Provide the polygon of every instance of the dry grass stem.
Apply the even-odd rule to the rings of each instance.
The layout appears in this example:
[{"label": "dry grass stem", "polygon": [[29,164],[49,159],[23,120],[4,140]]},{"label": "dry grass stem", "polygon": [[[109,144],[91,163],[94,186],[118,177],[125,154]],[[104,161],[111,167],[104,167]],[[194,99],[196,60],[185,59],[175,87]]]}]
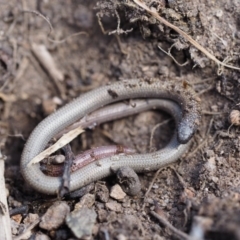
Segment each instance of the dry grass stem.
[{"label": "dry grass stem", "polygon": [[53,153],[57,151],[57,150],[61,148],[70,142],[80,134],[84,132],[84,130],[80,127],[77,128],[69,132],[64,135],[54,144],[39,154],[30,161],[27,166],[29,167],[30,166],[33,164],[37,163],[41,161],[45,158],[49,156]]},{"label": "dry grass stem", "polygon": [[5,163],[4,164],[5,159],[0,150],[0,239],[3,240],[11,240],[12,238],[11,228],[9,212],[8,207],[6,192],[5,181],[4,175]]}]

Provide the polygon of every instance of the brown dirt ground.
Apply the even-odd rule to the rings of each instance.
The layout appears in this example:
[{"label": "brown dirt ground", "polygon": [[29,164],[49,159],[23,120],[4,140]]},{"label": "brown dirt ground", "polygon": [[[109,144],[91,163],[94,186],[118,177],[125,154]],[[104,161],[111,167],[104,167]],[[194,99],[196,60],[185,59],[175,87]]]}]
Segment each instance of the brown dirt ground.
[{"label": "brown dirt ground", "polygon": [[[44,196],[28,188],[19,173],[19,163],[24,144],[33,128],[48,114],[50,103],[54,105],[55,99],[61,100],[58,107],[85,92],[107,83],[125,79],[143,77],[165,77],[165,81],[175,76],[187,81],[193,86],[201,99],[203,111],[203,116],[199,131],[195,134],[190,151],[170,168],[164,168],[159,174],[144,202],[143,198],[155,173],[141,174],[142,191],[140,197],[125,196],[119,211],[110,210],[97,199],[92,207],[98,214],[93,233],[92,239],[177,239],[172,231],[162,225],[149,214],[157,203],[163,215],[179,230],[188,233],[195,227],[198,218],[208,223],[201,227],[206,239],[240,239],[240,170],[239,157],[240,149],[239,126],[230,126],[228,118],[231,109],[239,109],[240,93],[239,95],[240,71],[225,68],[221,76],[217,76],[218,66],[198,51],[175,32],[156,21],[135,7],[122,4],[131,1],[94,1],[72,0],[16,1],[11,0],[6,3],[0,1],[0,112],[0,147],[6,158],[6,181],[9,192],[9,208],[13,209],[21,205],[30,205],[28,213],[43,214],[55,199]],[[158,10],[163,17],[189,34],[210,52],[222,61],[227,57],[231,58],[230,64],[239,66],[240,26],[240,2],[236,0],[221,0],[217,1],[199,0],[157,0],[145,2]],[[105,144],[118,143],[134,146],[144,151],[148,150],[151,130],[157,123],[170,117],[162,113],[149,111],[135,116],[105,124],[85,133],[73,143],[73,149],[78,151]],[[33,43],[45,45],[63,74],[63,80],[56,84],[33,53],[31,47]],[[89,36],[82,35],[69,38],[62,44],[50,42],[47,37],[49,29],[46,21],[34,14],[21,12],[21,9],[37,10],[49,18],[54,30],[50,37],[59,40],[79,31],[85,31]],[[35,228],[31,239],[34,239],[34,232],[42,231],[53,239],[75,239],[69,229],[64,225],[59,229],[49,232]],[[120,15],[120,29],[133,31],[116,35],[103,34],[99,25],[96,13],[100,13],[104,29],[109,32],[116,30],[117,22],[116,11]],[[170,139],[171,122],[167,127],[161,128],[155,134],[161,143]],[[172,54],[181,63],[188,61],[186,66],[180,67],[168,56],[159,49],[158,45],[166,50],[174,43]],[[115,178],[103,180],[109,189],[115,182]],[[78,202],[80,198],[68,201],[71,207]]]}]

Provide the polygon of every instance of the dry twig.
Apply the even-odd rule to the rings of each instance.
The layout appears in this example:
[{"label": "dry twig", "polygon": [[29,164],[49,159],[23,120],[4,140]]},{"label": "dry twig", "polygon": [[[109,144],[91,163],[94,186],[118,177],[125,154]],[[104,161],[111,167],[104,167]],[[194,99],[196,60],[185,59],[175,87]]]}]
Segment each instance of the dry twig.
[{"label": "dry twig", "polygon": [[166,227],[170,229],[174,234],[177,237],[182,240],[184,239],[189,240],[193,240],[195,239],[191,237],[185,233],[174,227],[169,221],[158,214],[156,212],[152,211],[151,210],[150,214],[155,217],[158,221]]}]

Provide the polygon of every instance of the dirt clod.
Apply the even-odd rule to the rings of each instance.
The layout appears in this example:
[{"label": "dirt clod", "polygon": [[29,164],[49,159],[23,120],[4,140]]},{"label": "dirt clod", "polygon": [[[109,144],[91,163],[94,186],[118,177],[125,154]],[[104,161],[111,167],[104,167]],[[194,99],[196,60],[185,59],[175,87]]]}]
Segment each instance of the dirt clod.
[{"label": "dirt clod", "polygon": [[123,190],[129,195],[133,196],[139,194],[139,193],[141,190],[141,184],[138,176],[134,171],[132,168],[125,166],[127,167],[122,167],[117,170],[117,176],[119,184],[121,184]]},{"label": "dirt clod", "polygon": [[108,202],[109,198],[109,191],[107,187],[105,185],[101,184],[97,184],[96,187],[96,198],[100,201],[104,203]]}]

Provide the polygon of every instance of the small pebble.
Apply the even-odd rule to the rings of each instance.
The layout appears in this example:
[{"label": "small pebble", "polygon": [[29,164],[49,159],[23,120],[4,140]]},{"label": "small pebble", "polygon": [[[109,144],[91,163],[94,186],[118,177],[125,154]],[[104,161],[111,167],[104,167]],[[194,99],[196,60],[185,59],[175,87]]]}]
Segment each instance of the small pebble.
[{"label": "small pebble", "polygon": [[11,217],[15,222],[17,222],[19,224],[20,224],[22,219],[22,215],[20,214],[18,214]]},{"label": "small pebble", "polygon": [[64,221],[67,215],[70,211],[70,209],[66,202],[61,201],[59,202],[55,202],[52,206],[48,208],[47,212],[43,215],[42,219],[39,225],[42,229],[50,230],[57,229]]},{"label": "small pebble", "polygon": [[110,194],[110,195],[113,199],[120,200],[124,199],[124,198],[126,195],[126,193],[124,192],[119,184],[114,185],[111,189]]},{"label": "small pebble", "polygon": [[93,228],[96,221],[97,214],[96,213],[94,210],[84,207],[79,210],[76,210],[72,212],[69,214],[68,215],[66,219],[66,223],[73,233],[77,238],[81,238],[92,235]]},{"label": "small pebble", "polygon": [[217,172],[216,171],[216,164],[215,157],[210,157],[204,165],[205,169],[211,173]]},{"label": "small pebble", "polygon": [[56,96],[52,98],[52,100],[55,104],[60,105],[64,104],[63,103],[63,101],[58,97]]},{"label": "small pebble", "polygon": [[51,240],[48,236],[40,232],[38,232],[35,236],[35,238],[33,239],[38,240]]},{"label": "small pebble", "polygon": [[52,161],[53,164],[60,164],[64,162],[66,157],[64,155],[60,154],[58,155],[56,155]]},{"label": "small pebble", "polygon": [[121,204],[117,203],[119,202],[114,201],[110,201],[105,204],[107,208],[107,209],[117,212],[122,212],[122,209]]},{"label": "small pebble", "polygon": [[218,183],[219,179],[218,177],[212,176],[211,178],[214,183]]},{"label": "small pebble", "polygon": [[206,153],[206,155],[208,158],[216,156],[215,155],[215,154],[213,150],[207,150]]},{"label": "small pebble", "polygon": [[233,110],[230,112],[229,119],[229,120],[232,125],[239,126],[240,124],[240,111],[238,110]]},{"label": "small pebble", "polygon": [[122,234],[120,234],[117,236],[117,240],[127,240],[126,236]]},{"label": "small pebble", "polygon": [[29,225],[38,220],[39,220],[39,215],[37,214],[29,213],[25,219],[23,221],[24,224],[28,224]]},{"label": "small pebble", "polygon": [[47,115],[48,115],[52,113],[56,110],[57,106],[57,104],[51,99],[46,99],[48,100],[43,100],[42,105],[43,110],[46,116]]},{"label": "small pebble", "polygon": [[216,9],[215,15],[220,19],[223,15],[223,11],[220,9]]},{"label": "small pebble", "polygon": [[85,194],[77,204],[75,204],[74,210],[79,210],[84,207],[91,208],[95,202],[95,196],[92,194],[88,194],[90,193],[86,194]]}]

